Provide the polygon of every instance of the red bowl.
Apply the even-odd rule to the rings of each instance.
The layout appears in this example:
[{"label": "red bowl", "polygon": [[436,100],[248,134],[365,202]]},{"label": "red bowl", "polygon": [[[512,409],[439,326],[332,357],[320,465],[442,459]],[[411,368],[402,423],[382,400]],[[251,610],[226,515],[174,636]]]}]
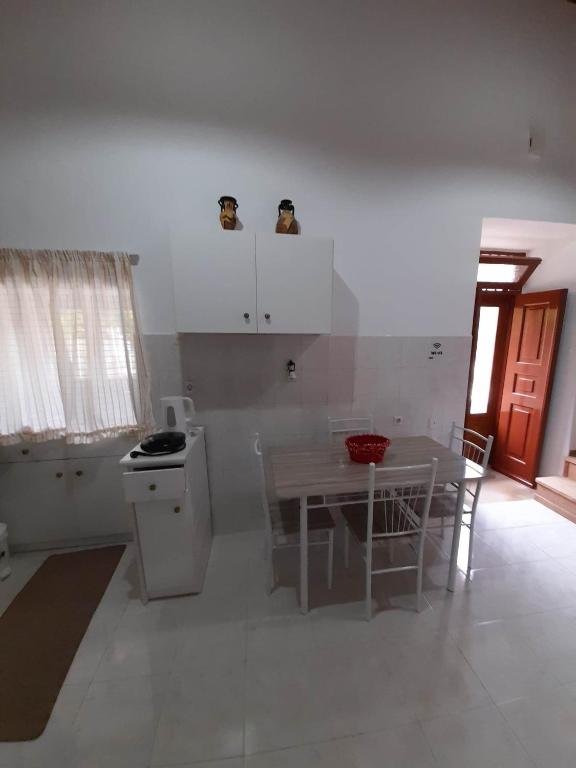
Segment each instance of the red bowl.
[{"label": "red bowl", "polygon": [[350,459],[354,462],[367,464],[372,463],[379,463],[383,460],[385,452],[391,442],[388,438],[380,435],[367,434],[356,435],[346,438],[345,443],[349,453]]}]

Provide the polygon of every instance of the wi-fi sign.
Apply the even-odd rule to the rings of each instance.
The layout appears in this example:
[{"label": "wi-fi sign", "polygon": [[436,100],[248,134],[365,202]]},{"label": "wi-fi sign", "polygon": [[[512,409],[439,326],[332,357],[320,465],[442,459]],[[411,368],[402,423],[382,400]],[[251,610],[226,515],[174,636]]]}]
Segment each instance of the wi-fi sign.
[{"label": "wi-fi sign", "polygon": [[438,342],[435,343],[433,343],[433,345],[434,349],[438,349],[437,350],[441,348],[442,344]]}]

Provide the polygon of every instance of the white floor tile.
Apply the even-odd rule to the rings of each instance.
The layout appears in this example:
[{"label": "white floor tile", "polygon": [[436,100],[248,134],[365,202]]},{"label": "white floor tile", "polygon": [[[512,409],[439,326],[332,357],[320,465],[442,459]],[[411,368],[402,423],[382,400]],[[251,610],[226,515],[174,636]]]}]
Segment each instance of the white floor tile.
[{"label": "white floor tile", "polygon": [[[240,758],[234,758],[205,762],[182,765],[178,765],[176,768],[245,768],[245,761],[244,756]],[[175,768],[172,764],[168,766],[158,766],[158,768]]]},{"label": "white floor tile", "polygon": [[397,688],[391,685],[391,672],[383,640],[377,649],[365,641],[367,623],[360,621],[350,625],[349,630],[333,636],[329,643],[311,617],[297,621],[282,620],[260,623],[249,630],[247,645],[246,747],[248,753],[278,749],[306,742],[329,739],[383,727],[391,722],[407,721],[410,717]]},{"label": "white floor tile", "polygon": [[460,714],[443,717],[424,722],[422,726],[425,734],[439,765],[443,768],[534,768],[534,764],[496,706],[491,705]]},{"label": "white floor tile", "polygon": [[131,679],[92,683],[78,715],[74,733],[76,754],[75,758],[78,768],[139,768],[149,765],[154,738],[167,688],[168,680],[164,678],[150,677],[140,677]]},{"label": "white floor tile", "polygon": [[483,530],[532,526],[556,525],[561,526],[570,525],[569,521],[538,502],[530,500],[504,501],[485,503],[481,500],[478,506],[476,522],[476,528],[479,533]]},{"label": "white floor tile", "polygon": [[530,532],[532,540],[536,545],[552,558],[566,558],[576,556],[576,525],[567,521],[565,525],[550,525],[540,526]]},{"label": "white floor tile", "polygon": [[522,629],[522,624],[515,620],[497,620],[472,625],[461,629],[454,634],[455,641],[472,668],[479,677],[495,702],[502,702],[558,686],[558,680],[550,671],[549,666],[544,659],[535,652]]},{"label": "white floor tile", "polygon": [[517,631],[531,647],[540,664],[546,668],[550,674],[554,675],[561,684],[576,682],[576,608],[531,615],[514,620]]},{"label": "white floor tile", "polygon": [[401,693],[409,712],[416,718],[425,719],[438,715],[466,711],[490,702],[489,695],[478,677],[469,665],[454,643],[446,635],[436,635],[436,638],[424,638],[415,642],[408,642],[404,639],[397,639],[389,657],[393,669],[392,680]]},{"label": "white floor tile", "polygon": [[[538,532],[532,531],[533,526],[525,527],[484,530],[480,535],[481,540],[489,546],[501,557],[505,564],[514,564],[548,559],[549,555],[538,545]],[[476,567],[484,567],[480,565]]]},{"label": "white floor tile", "polygon": [[317,768],[436,768],[437,764],[418,724],[409,724],[380,732],[368,734],[279,751],[249,756],[246,763],[246,768],[302,768],[310,766]]},{"label": "white floor tile", "polygon": [[576,690],[573,685],[541,693],[532,697],[519,699],[500,706],[501,711],[528,753],[540,768],[574,768],[576,752]]},{"label": "white floor tile", "polygon": [[428,590],[426,594],[428,599],[436,609],[441,611],[449,627],[456,628],[471,623],[543,612],[576,606],[576,585],[570,578],[566,578],[566,571],[552,559],[473,571],[470,583],[464,585],[461,579],[459,589],[451,596],[447,596],[445,591],[440,588]]},{"label": "white floor tile", "polygon": [[160,719],[155,741],[152,761],[153,765],[184,764],[188,762],[212,760],[244,755],[245,639],[243,624],[234,623],[199,628],[189,634],[177,659]]},{"label": "white floor tile", "polygon": [[135,630],[118,629],[115,633],[103,655],[94,677],[95,681],[103,681],[143,676],[169,676],[172,671],[175,659],[182,643],[182,637],[177,631],[164,629],[143,631],[139,635]]}]

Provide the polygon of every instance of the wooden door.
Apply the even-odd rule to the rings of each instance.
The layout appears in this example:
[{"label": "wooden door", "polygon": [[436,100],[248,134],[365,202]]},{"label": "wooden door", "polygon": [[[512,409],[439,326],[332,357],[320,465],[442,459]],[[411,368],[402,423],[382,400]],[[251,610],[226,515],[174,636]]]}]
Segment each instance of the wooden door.
[{"label": "wooden door", "polygon": [[516,297],[512,321],[499,416],[493,466],[496,470],[527,484],[534,485],[540,458],[553,380],[554,370],[560,338],[567,294],[567,289],[537,293],[521,294]]},{"label": "wooden door", "polygon": [[193,228],[183,228],[174,228],[171,233],[172,260],[175,298],[176,328],[177,332],[228,333],[257,333],[256,300],[255,235],[240,231],[199,232]]},{"label": "wooden door", "polygon": [[276,333],[327,334],[331,333],[333,272],[333,240],[327,238],[277,234],[256,234],[258,333]]},{"label": "wooden door", "polygon": [[484,291],[480,289],[477,292],[473,324],[471,359],[465,427],[486,436],[496,436],[505,362],[507,354],[510,323],[514,306],[515,294],[506,292]]}]

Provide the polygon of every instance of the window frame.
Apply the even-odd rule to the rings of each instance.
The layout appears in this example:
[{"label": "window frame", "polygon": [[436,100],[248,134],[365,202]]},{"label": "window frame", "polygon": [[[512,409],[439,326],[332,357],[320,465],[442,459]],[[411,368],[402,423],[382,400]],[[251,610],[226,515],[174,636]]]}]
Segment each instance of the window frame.
[{"label": "window frame", "polygon": [[477,288],[483,291],[496,291],[512,293],[521,293],[523,287],[541,262],[541,258],[528,256],[526,252],[482,249],[480,255],[479,264],[487,264],[494,265],[499,264],[525,267],[523,274],[514,282],[487,282],[477,281]]}]

